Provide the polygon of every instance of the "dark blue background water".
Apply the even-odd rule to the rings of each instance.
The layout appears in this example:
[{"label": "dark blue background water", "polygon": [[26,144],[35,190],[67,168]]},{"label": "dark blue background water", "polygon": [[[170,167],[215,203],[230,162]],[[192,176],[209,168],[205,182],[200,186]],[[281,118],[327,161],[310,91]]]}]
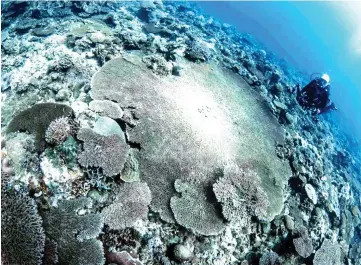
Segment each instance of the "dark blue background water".
[{"label": "dark blue background water", "polygon": [[331,100],[335,102],[340,111],[327,115],[361,139],[361,54],[354,51],[350,44],[354,31],[344,20],[341,16],[341,9],[336,8],[327,2],[204,2],[198,2],[204,12],[222,21],[235,26],[239,31],[249,33],[255,37],[259,42],[272,51],[280,58],[286,59],[290,65],[309,75],[316,72],[327,73],[331,76]]}]

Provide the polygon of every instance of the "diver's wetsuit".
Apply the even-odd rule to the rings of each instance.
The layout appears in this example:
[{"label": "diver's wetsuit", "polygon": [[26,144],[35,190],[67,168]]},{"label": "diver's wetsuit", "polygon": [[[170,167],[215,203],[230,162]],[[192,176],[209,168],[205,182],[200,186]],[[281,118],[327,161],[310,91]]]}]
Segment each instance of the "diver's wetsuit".
[{"label": "diver's wetsuit", "polygon": [[325,80],[321,78],[317,78],[313,80],[301,90],[299,86],[297,86],[297,100],[302,107],[309,108],[315,108],[318,112],[314,114],[320,114],[336,108],[335,107],[334,104],[330,101],[329,97],[330,93],[330,87],[329,83]]}]

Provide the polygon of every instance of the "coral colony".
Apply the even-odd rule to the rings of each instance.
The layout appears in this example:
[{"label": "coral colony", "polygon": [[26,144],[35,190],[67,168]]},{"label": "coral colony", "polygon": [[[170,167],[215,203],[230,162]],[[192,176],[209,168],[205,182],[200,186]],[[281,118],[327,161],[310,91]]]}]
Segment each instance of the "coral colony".
[{"label": "coral colony", "polygon": [[312,120],[309,112],[298,105],[294,94],[290,92],[297,83],[307,82],[304,76],[278,59],[249,35],[237,32],[234,27],[201,13],[195,5],[180,2],[26,1],[12,2],[2,1],[2,87],[2,123],[1,252],[2,264],[21,265],[60,264],[73,265],[234,264],[286,265],[303,264],[361,264],[360,223],[360,182],[350,180],[360,173],[360,165],[353,159],[360,155],[348,150],[349,140],[327,120],[321,119],[317,123]]}]

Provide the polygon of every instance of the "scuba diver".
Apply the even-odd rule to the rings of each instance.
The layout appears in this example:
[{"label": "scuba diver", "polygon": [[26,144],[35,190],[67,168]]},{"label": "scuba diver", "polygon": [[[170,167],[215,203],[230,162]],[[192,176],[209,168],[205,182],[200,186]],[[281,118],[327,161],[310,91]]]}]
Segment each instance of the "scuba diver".
[{"label": "scuba diver", "polygon": [[301,90],[299,84],[296,86],[297,94],[296,98],[300,105],[305,108],[310,109],[314,109],[313,115],[321,114],[333,110],[337,110],[335,104],[329,99],[330,93],[330,78],[327,74],[323,74],[322,76],[314,79]]}]

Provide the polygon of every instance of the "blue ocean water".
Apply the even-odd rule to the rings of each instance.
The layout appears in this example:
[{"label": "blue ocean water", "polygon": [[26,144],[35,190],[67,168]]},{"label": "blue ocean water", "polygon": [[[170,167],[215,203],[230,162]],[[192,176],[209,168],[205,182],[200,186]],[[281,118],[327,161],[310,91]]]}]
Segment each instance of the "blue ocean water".
[{"label": "blue ocean water", "polygon": [[[329,118],[342,126],[349,133],[360,139],[361,133],[361,63],[360,42],[355,43],[357,47],[352,43],[357,30],[357,21],[348,21],[350,9],[359,10],[361,5],[357,2],[346,2],[335,4],[331,2],[288,2],[284,1],[276,2],[264,2],[260,1],[248,2],[220,2],[216,1],[206,2],[198,2],[204,12],[236,27],[239,31],[249,33],[269,50],[275,53],[278,58],[286,60],[290,66],[299,70],[310,76],[314,73],[328,73],[331,78],[331,100],[335,102],[339,111],[328,114]],[[347,5],[347,9],[342,8]]]}]

